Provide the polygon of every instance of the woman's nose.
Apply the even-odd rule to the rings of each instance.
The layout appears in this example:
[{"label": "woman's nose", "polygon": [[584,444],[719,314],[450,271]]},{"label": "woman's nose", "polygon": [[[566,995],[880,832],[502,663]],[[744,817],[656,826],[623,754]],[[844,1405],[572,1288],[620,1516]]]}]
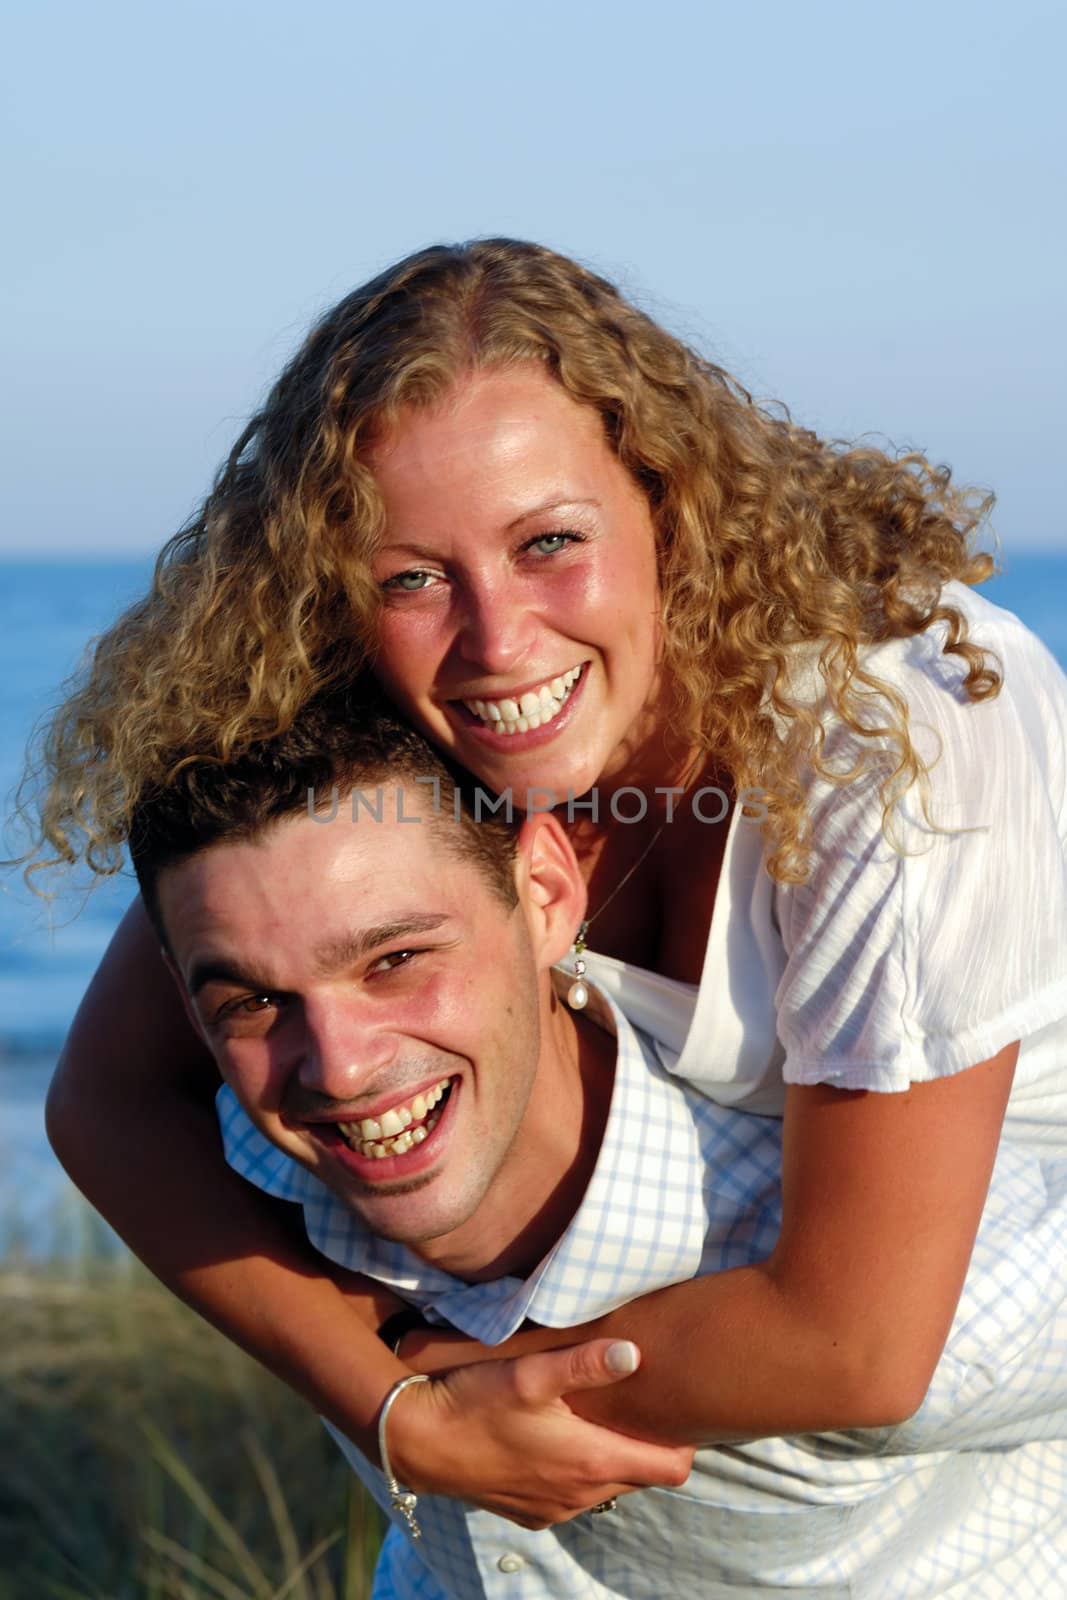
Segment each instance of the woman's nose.
[{"label": "woman's nose", "polygon": [[514,671],[529,655],[537,620],[519,588],[503,585],[492,587],[469,587],[459,599],[462,610],[457,635],[458,652],[467,663],[483,672],[499,674]]}]

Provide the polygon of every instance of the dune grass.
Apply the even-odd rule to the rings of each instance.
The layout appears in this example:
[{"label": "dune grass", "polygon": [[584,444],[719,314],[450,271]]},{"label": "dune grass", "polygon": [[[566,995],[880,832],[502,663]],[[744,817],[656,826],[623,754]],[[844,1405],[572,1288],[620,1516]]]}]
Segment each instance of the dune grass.
[{"label": "dune grass", "polygon": [[70,1262],[8,1259],[0,1275],[0,1600],[366,1600],[380,1536],[378,1513],[307,1406],[181,1305],[129,1258],[111,1249],[85,1248]]}]

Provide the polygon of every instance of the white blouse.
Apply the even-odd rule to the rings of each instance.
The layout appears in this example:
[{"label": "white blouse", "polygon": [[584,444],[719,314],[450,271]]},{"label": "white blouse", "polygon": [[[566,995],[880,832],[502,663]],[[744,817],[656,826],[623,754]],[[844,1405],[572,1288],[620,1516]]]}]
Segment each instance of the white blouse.
[{"label": "white blouse", "polygon": [[[656,1043],[663,1065],[725,1105],[780,1116],[786,1081],[893,1092],[982,1062],[1016,1039],[1023,1041],[1004,1132],[1067,1154],[1067,680],[1050,653],[1016,618],[959,584],[944,592],[968,616],[971,640],[995,652],[1004,682],[996,699],[970,703],[960,686],[967,668],[961,658],[942,655],[943,627],[868,650],[862,665],[898,690],[909,707],[912,741],[931,767],[925,811],[917,790],[909,791],[893,815],[894,843],[882,834],[881,771],[840,786],[816,780],[809,790],[815,857],[811,879],[801,886],[778,886],[767,876],[759,826],[733,813],[699,987],[681,983],[590,951],[589,974]],[[826,758],[837,771],[849,769],[862,742],[839,725],[827,740]],[[809,694],[820,681],[809,672]]]}]

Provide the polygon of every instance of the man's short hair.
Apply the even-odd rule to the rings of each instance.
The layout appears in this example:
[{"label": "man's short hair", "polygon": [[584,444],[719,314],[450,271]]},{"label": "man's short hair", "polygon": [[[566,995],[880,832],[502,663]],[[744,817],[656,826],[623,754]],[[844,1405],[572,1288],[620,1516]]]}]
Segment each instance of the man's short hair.
[{"label": "man's short hair", "polygon": [[146,907],[161,934],[157,888],[160,873],[218,844],[254,839],[280,819],[299,814],[333,813],[338,826],[353,820],[374,826],[375,798],[368,790],[382,788],[380,816],[395,815],[395,795],[406,785],[425,799],[419,810],[430,819],[446,846],[478,867],[495,893],[510,907],[516,903],[514,860],[517,834],[507,814],[484,809],[471,781],[398,716],[373,682],[361,678],[357,683],[322,694],[308,702],[286,730],[241,752],[229,762],[191,757],[174,773],[170,782],[144,792],[133,811],[127,844]]}]

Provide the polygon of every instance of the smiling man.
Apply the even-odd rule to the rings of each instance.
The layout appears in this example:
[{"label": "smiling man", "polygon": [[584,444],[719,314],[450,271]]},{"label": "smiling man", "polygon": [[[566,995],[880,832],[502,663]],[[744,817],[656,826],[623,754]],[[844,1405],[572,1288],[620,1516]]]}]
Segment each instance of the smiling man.
[{"label": "smiling man", "polygon": [[[534,819],[523,832],[438,806],[419,779],[449,777],[421,739],[391,719],[345,727],[332,710],[304,718],[297,739],[317,745],[314,761],[297,759],[281,776],[239,765],[226,775],[216,766],[141,813],[132,850],[194,1020],[248,1117],[268,1140],[335,1193],[376,1238],[417,1246],[421,1260],[466,1278],[526,1271],[556,1242],[592,1172],[610,1097],[615,1051],[612,1039],[596,1026],[579,1025],[553,998],[550,968],[566,951],[583,906],[582,883],[561,829],[548,818]],[[357,787],[384,776],[405,792],[406,804],[373,811]],[[315,794],[336,800],[328,811],[315,812]],[[336,798],[347,780],[355,802]],[[213,822],[203,816],[208,789]]]}]

